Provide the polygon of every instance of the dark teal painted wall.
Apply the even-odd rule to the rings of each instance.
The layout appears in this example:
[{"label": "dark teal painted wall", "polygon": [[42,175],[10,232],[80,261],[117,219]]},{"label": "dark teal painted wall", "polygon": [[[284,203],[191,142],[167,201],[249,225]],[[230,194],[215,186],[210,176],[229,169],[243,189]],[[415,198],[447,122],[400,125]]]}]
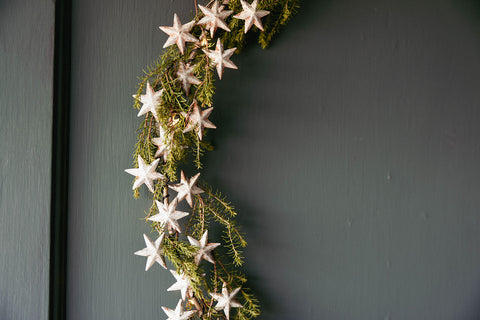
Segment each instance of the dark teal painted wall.
[{"label": "dark teal painted wall", "polygon": [[[206,156],[203,177],[223,190],[238,208],[249,239],[246,269],[265,306],[262,319],[324,319],[328,320],[375,319],[480,319],[480,169],[479,89],[480,79],[480,23],[466,3],[449,1],[336,1],[304,1],[301,12],[269,50],[251,49],[233,59],[240,70],[228,70],[219,85],[212,120],[219,128],[211,133],[217,149]],[[131,177],[122,171],[130,166],[138,118],[130,107],[138,73],[158,55],[166,38],[156,27],[171,24],[174,11],[185,21],[193,7],[189,1],[103,1],[80,1],[74,7],[73,125],[69,275],[69,314],[71,319],[153,319],[164,317],[160,305],[175,306],[177,295],[165,291],[173,283],[170,275],[159,267],[144,273],[144,260],[132,254],[143,246],[141,234],[149,229],[140,219],[150,202],[144,197],[136,202],[130,195]]]},{"label": "dark teal painted wall", "polygon": [[50,194],[50,183],[52,112],[52,93],[54,5],[52,1],[37,0],[33,1],[0,1],[0,320],[37,319],[42,320],[47,319],[48,313]]},{"label": "dark teal painted wall", "polygon": [[[262,319],[381,319],[480,319],[480,143],[479,114],[480,56],[480,14],[473,0],[303,1],[301,12],[267,52],[254,47],[233,58],[240,70],[227,70],[219,84],[212,120],[219,128],[211,132],[217,149],[206,156],[203,177],[224,191],[238,208],[249,239],[246,269],[264,305]],[[185,21],[193,8],[191,1],[84,1],[74,1],[73,16],[72,122],[68,278],[68,319],[154,319],[164,317],[160,305],[174,305],[178,296],[165,290],[173,281],[170,275],[159,267],[144,273],[144,260],[132,254],[143,247],[142,234],[149,229],[140,219],[150,202],[144,197],[136,201],[130,196],[131,177],[122,171],[131,166],[131,154],[139,121],[130,103],[140,71],[160,53],[166,37],[157,26],[171,24],[174,11]],[[1,163],[0,268],[0,319],[46,319],[48,284],[48,241],[51,111],[52,2],[0,4]]]}]

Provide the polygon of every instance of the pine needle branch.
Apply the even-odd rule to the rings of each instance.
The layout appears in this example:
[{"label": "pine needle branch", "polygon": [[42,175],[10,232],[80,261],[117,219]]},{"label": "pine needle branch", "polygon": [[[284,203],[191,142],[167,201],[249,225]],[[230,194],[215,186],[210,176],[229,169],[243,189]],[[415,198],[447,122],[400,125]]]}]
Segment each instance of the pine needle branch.
[{"label": "pine needle branch", "polygon": [[[187,43],[185,54],[181,53],[176,45],[168,47],[161,56],[145,69],[140,77],[133,105],[136,110],[141,109],[142,97],[148,82],[155,92],[162,90],[160,103],[154,116],[150,111],[140,122],[133,154],[133,164],[137,168],[139,156],[149,164],[153,162],[157,153],[157,141],[152,139],[165,135],[168,137],[167,148],[157,168],[167,179],[154,181],[154,193],[149,195],[153,202],[145,216],[146,220],[159,212],[156,201],[168,203],[168,181],[179,181],[179,165],[186,163],[198,170],[202,167],[202,156],[205,151],[212,149],[211,145],[198,138],[196,130],[185,131],[191,110],[192,102],[196,101],[201,108],[212,107],[214,100],[216,75],[213,64],[215,61],[206,56],[205,51],[215,47],[216,39],[209,38],[208,26],[195,26],[191,34],[201,39],[201,43]],[[214,306],[215,300],[206,292],[220,292],[224,284],[231,290],[242,287],[238,298],[244,307],[234,310],[231,319],[251,319],[259,316],[260,310],[257,299],[246,286],[247,278],[238,268],[244,263],[243,250],[247,244],[243,234],[236,224],[235,219],[237,213],[233,205],[219,191],[214,191],[207,185],[201,185],[205,193],[195,195],[193,208],[184,228],[184,235],[177,232],[165,236],[162,246],[164,254],[177,271],[190,279],[193,293],[191,302],[199,312],[193,317],[197,319],[210,320],[214,318],[227,319],[222,310],[217,310]],[[278,32],[292,17],[298,6],[299,0],[260,0],[257,9],[272,12],[262,20],[265,31],[261,32],[255,25],[251,28],[248,37],[244,31],[244,21],[230,16],[225,20],[232,32],[228,32],[219,29],[217,35],[222,41],[224,48],[237,48],[237,54],[254,35],[258,35],[258,41],[263,48],[267,47]],[[205,267],[197,265],[195,258],[198,249],[179,237],[192,236],[199,240],[210,225],[215,223],[222,227],[223,249],[227,254],[212,253],[214,263]],[[176,77],[181,62],[193,66],[193,74],[199,81],[192,85],[189,92],[185,92],[181,80]],[[168,227],[157,222],[150,222],[151,230],[160,234],[169,232]],[[227,5],[229,9],[238,12],[243,10],[240,0],[230,0]],[[198,22],[203,15],[195,7],[196,13],[194,20]],[[135,199],[139,197],[139,187],[133,191]],[[212,0],[206,5],[211,7],[215,2]]]}]

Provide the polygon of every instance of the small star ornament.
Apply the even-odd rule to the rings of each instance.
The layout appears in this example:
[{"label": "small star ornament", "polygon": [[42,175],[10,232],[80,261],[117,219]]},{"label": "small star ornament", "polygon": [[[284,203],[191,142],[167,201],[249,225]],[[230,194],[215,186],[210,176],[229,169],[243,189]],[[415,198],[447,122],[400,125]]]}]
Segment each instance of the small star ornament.
[{"label": "small star ornament", "polygon": [[156,173],[156,169],[160,159],[157,159],[149,165],[147,165],[142,157],[138,154],[138,168],[125,169],[125,173],[126,172],[137,177],[133,185],[132,190],[136,189],[145,183],[145,184],[152,193],[154,193],[154,185],[153,181],[159,179],[164,179],[165,176],[157,172]]},{"label": "small star ornament", "polygon": [[203,136],[203,132],[204,128],[209,128],[216,129],[216,127],[213,123],[208,120],[208,118],[213,110],[213,106],[207,109],[202,111],[199,107],[195,100],[190,107],[193,108],[192,112],[189,115],[183,114],[187,119],[187,124],[183,132],[186,133],[192,130],[195,130],[200,140],[202,140]]},{"label": "small star ornament", "polygon": [[188,212],[177,211],[176,208],[178,203],[177,198],[168,205],[155,200],[159,213],[153,216],[148,218],[147,220],[161,223],[171,234],[175,231],[181,233],[181,229],[177,220],[178,220],[188,215]]},{"label": "small star ornament", "polygon": [[176,283],[175,283],[166,290],[169,291],[179,291],[181,292],[181,296],[183,301],[186,301],[187,296],[189,296],[190,297],[192,292],[190,278],[183,274],[179,274],[175,271],[174,270],[170,270],[170,271],[175,278],[176,279]]},{"label": "small star ornament", "polygon": [[177,73],[177,79],[179,79],[182,85],[182,87],[188,96],[190,87],[192,84],[197,85],[201,83],[201,81],[195,77],[194,77],[193,73],[194,71],[194,67],[189,64],[186,64],[182,61],[181,60]]},{"label": "small star ornament", "polygon": [[[161,98],[163,93],[163,89],[155,92],[149,82],[147,82],[146,95],[140,95],[140,102],[143,104],[137,115],[139,117],[149,112],[153,114],[156,120],[158,121],[158,114],[157,109],[160,104],[162,100]],[[137,95],[133,95],[134,98],[137,98]]]},{"label": "small star ornament", "polygon": [[215,66],[219,77],[221,80],[223,74],[224,68],[239,69],[230,59],[236,49],[236,47],[230,49],[224,50],[220,39],[217,39],[216,47],[215,50],[204,50],[205,54],[212,60],[211,62],[212,66]]},{"label": "small star ornament", "polygon": [[197,311],[183,311],[182,300],[180,299],[177,304],[175,310],[170,309],[162,306],[163,311],[165,312],[168,317],[168,319],[166,320],[186,320],[192,317],[196,312]]},{"label": "small star ornament", "polygon": [[245,32],[246,34],[253,24],[263,31],[263,27],[262,23],[260,19],[265,16],[271,12],[264,10],[257,10],[257,0],[255,0],[250,4],[244,0],[240,0],[243,10],[242,12],[234,16],[234,18],[245,20]]},{"label": "small star ornament", "polygon": [[193,207],[193,195],[200,194],[204,192],[200,187],[194,186],[199,177],[201,173],[198,173],[190,179],[186,178],[184,173],[182,169],[181,174],[181,182],[177,184],[167,186],[178,193],[176,197],[180,203],[184,198],[190,206]]},{"label": "small star ornament", "polygon": [[166,162],[169,155],[171,151],[171,145],[173,138],[173,134],[169,134],[167,138],[166,130],[159,124],[158,126],[158,130],[159,136],[151,139],[152,143],[158,147],[158,148],[155,154],[155,158],[159,158],[159,157],[163,156],[163,160]]},{"label": "small star ornament", "polygon": [[203,235],[199,242],[198,240],[197,240],[189,236],[187,236],[188,239],[191,245],[198,247],[198,250],[195,257],[195,262],[198,266],[199,265],[202,259],[202,258],[212,263],[214,263],[213,259],[210,252],[220,245],[220,243],[208,243],[208,230],[206,230]]},{"label": "small star ornament", "polygon": [[225,282],[224,281],[221,294],[217,293],[210,293],[211,296],[216,300],[217,300],[217,303],[215,307],[217,310],[223,310],[227,319],[229,319],[230,309],[233,308],[239,308],[244,307],[234,299],[235,295],[239,292],[241,288],[237,288],[233,290],[233,291],[229,293]]},{"label": "small star ornament", "polygon": [[219,1],[214,1],[212,8],[210,9],[201,5],[199,7],[205,16],[196,24],[206,24],[206,29],[210,31],[211,38],[213,38],[217,28],[223,29],[229,32],[232,31],[228,27],[224,20],[224,19],[234,12],[230,10],[224,10],[224,5],[220,6]]},{"label": "small star ornament", "polygon": [[163,47],[164,48],[171,46],[171,45],[176,44],[183,55],[185,51],[185,42],[198,42],[198,39],[189,33],[192,28],[195,24],[195,20],[182,25],[177,15],[178,14],[174,14],[174,21],[172,27],[160,26],[159,28],[164,32],[168,34],[169,36]]},{"label": "small star ornament", "polygon": [[156,262],[166,269],[167,267],[164,259],[162,245],[164,237],[164,233],[153,243],[147,235],[143,234],[145,243],[147,247],[134,253],[136,254],[134,255],[145,256],[147,257],[147,259],[145,271],[148,271],[154,264]]}]

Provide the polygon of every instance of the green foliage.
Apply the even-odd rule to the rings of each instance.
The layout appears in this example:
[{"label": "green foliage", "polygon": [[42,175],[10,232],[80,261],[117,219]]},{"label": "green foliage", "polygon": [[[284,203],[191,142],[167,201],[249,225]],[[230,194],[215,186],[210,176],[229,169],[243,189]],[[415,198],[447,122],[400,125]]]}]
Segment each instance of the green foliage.
[{"label": "green foliage", "polygon": [[262,2],[262,4],[266,9],[271,11],[271,14],[265,17],[266,18],[264,24],[265,32],[262,32],[259,37],[259,42],[264,49],[268,47],[272,41],[274,37],[281,29],[281,28],[287,24],[296,12],[299,6],[300,0],[274,1],[276,0],[267,0]]},{"label": "green foliage", "polygon": [[[188,43],[185,54],[181,54],[176,46],[169,46],[153,64],[145,69],[139,80],[137,92],[133,106],[136,110],[141,108],[140,98],[149,82],[155,91],[162,90],[162,100],[157,110],[158,122],[150,112],[143,118],[137,131],[137,140],[133,154],[133,165],[138,168],[138,155],[148,163],[154,162],[157,146],[152,142],[153,138],[159,137],[159,125],[166,133],[168,146],[170,151],[163,162],[156,168],[168,179],[156,181],[150,209],[146,214],[145,220],[159,212],[154,200],[168,202],[168,183],[179,181],[179,170],[185,168],[202,169],[202,154],[213,147],[199,138],[194,130],[184,133],[192,107],[195,102],[202,108],[207,108],[213,105],[215,89],[216,72],[204,51],[215,47],[216,39],[211,39],[204,26],[197,26],[191,31],[195,36],[203,40],[198,44]],[[164,226],[157,222],[150,223],[153,232],[164,233],[163,250],[164,254],[178,272],[186,275],[191,279],[193,295],[189,307],[201,311],[193,317],[199,319],[226,318],[223,312],[214,308],[215,303],[208,292],[220,292],[224,282],[230,290],[242,287],[236,298],[244,307],[232,309],[230,318],[239,320],[256,318],[261,312],[256,298],[247,286],[247,277],[238,269],[244,262],[243,251],[247,244],[243,234],[236,224],[237,212],[225,196],[204,183],[198,184],[205,192],[195,195],[193,206],[182,233],[167,234]],[[233,19],[233,14],[225,20],[232,32],[217,30],[217,35],[221,40],[225,49],[235,47],[240,51],[254,35],[258,35],[258,41],[264,49],[269,45],[274,37],[291,18],[297,9],[299,0],[261,0],[258,9],[272,12],[262,19],[265,30],[262,32],[254,25],[246,36],[244,29],[244,20]],[[186,242],[186,235],[198,239],[211,227],[222,235],[223,249],[215,250],[213,265],[203,263],[198,266],[194,260],[197,248]],[[194,67],[193,74],[201,82],[190,87],[189,94],[185,93],[180,82],[177,78],[177,71],[181,61]],[[243,10],[239,0],[231,0],[228,4],[229,9],[237,13]],[[134,189],[134,197],[139,198],[139,189]],[[198,21],[202,17],[197,15],[194,19]]]}]

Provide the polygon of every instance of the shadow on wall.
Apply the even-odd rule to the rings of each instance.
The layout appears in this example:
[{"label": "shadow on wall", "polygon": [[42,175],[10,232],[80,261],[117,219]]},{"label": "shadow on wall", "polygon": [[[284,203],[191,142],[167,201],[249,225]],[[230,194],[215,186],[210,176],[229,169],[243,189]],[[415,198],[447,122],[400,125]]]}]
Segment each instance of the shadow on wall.
[{"label": "shadow on wall", "polygon": [[[223,149],[225,145],[241,135],[242,135],[241,127],[236,120],[243,107],[249,104],[250,99],[255,99],[248,91],[248,84],[253,77],[262,72],[262,67],[255,58],[263,53],[255,51],[256,43],[252,43],[238,56],[234,58],[238,61],[243,60],[242,67],[230,77],[227,73],[226,80],[217,83],[217,94],[215,98],[215,105],[227,105],[229,108],[219,108],[215,110],[215,118],[214,122],[218,127],[214,135],[210,137],[215,148]],[[247,256],[245,262],[244,271],[248,279],[247,286],[251,288],[260,302],[262,314],[259,318],[266,319],[307,319],[312,315],[307,314],[310,306],[298,304],[296,298],[292,296],[293,305],[284,305],[277,301],[276,295],[269,292],[269,285],[262,277],[262,272],[256,269],[250,269],[247,247]],[[274,247],[275,242],[265,238],[277,235],[265,232],[262,220],[261,209],[248,202],[248,197],[236,198],[234,190],[230,190],[222,183],[222,179],[218,174],[206,173],[205,178],[213,186],[229,197],[239,212],[237,219],[238,225],[243,230],[247,230],[247,240],[251,239],[256,242],[268,247],[274,252],[281,254],[281,249]],[[298,12],[273,40],[270,50],[276,50],[276,41],[287,41],[294,44],[294,39],[299,29],[303,29],[321,24],[322,17],[326,14],[332,1],[328,0],[301,0]],[[217,154],[214,152],[205,154],[204,160],[205,168],[212,168],[221,167],[225,159],[219,159]],[[217,238],[220,234],[220,229],[212,230]]]},{"label": "shadow on wall", "polygon": [[[480,0],[459,0],[454,2],[457,7],[464,12],[466,17],[472,24],[478,33],[479,36],[478,40],[480,41]],[[480,319],[480,303],[478,303],[474,311],[473,309],[472,319]],[[479,293],[476,299],[480,299],[480,291]]]},{"label": "shadow on wall", "polygon": [[458,0],[454,2],[456,6],[466,13],[466,15],[475,26],[480,33],[480,0]]},{"label": "shadow on wall", "polygon": [[454,2],[460,7],[463,7],[466,11],[468,13],[472,16],[471,17],[480,22],[480,0],[458,0]]}]

